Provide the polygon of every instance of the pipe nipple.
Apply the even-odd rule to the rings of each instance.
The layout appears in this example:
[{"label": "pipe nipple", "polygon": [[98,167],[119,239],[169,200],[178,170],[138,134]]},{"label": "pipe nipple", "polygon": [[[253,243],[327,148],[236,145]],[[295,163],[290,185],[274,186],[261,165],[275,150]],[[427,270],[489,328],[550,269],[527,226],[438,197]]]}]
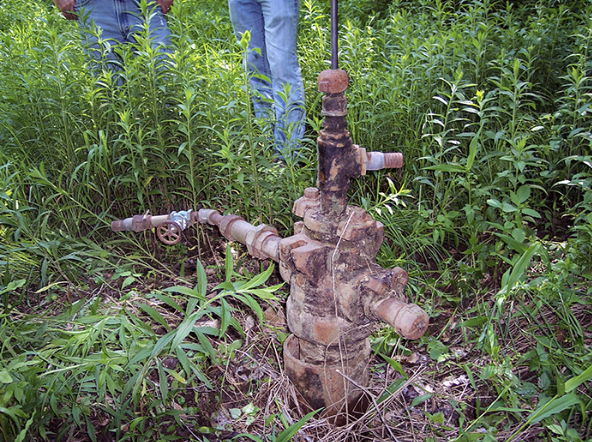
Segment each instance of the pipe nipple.
[{"label": "pipe nipple", "polygon": [[396,152],[398,153],[388,153],[384,154],[384,167],[387,168],[401,168],[403,165],[403,155],[404,154]]},{"label": "pipe nipple", "polygon": [[124,221],[122,220],[116,220],[111,223],[111,230],[115,232],[119,232],[126,231],[126,229],[124,225]]},{"label": "pipe nipple", "polygon": [[307,187],[309,188],[305,188],[304,193],[305,198],[310,199],[317,199],[319,196],[319,189],[314,187]]},{"label": "pipe nipple", "polygon": [[396,298],[388,298],[373,308],[374,313],[381,319],[390,325],[402,336],[409,339],[418,339],[424,334],[427,329],[429,321],[428,315],[420,307],[415,304],[408,304]]},{"label": "pipe nipple", "polygon": [[363,175],[368,170],[379,170],[391,168],[401,168],[403,165],[403,154],[398,152],[387,153],[377,152],[368,152],[364,149],[360,148],[361,157],[363,166],[362,173]]}]

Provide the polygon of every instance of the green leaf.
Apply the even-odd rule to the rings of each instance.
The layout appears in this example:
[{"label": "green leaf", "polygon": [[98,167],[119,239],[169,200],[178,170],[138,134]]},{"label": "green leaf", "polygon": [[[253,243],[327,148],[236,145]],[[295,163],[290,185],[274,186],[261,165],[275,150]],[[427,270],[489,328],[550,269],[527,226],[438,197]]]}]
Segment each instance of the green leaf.
[{"label": "green leaf", "polygon": [[25,427],[20,433],[18,437],[16,438],[14,442],[24,442],[26,439],[27,434],[31,425],[35,420],[35,414],[34,412],[30,419],[26,422]]},{"label": "green leaf", "polygon": [[227,330],[230,323],[231,318],[230,307],[227,302],[223,297],[220,301],[221,303],[220,327],[220,337],[224,336]]},{"label": "green leaf", "polygon": [[287,428],[281,432],[277,435],[276,442],[289,442],[292,438],[309,419],[320,410],[316,410],[309,413],[296,423]]},{"label": "green leaf", "polygon": [[196,262],[196,273],[198,281],[196,288],[200,296],[205,299],[207,294],[207,276],[204,268],[202,262],[198,259]]},{"label": "green leaf", "polygon": [[250,39],[250,31],[246,30],[242,35],[239,43],[243,51],[246,51],[248,47]]},{"label": "green leaf", "polygon": [[479,147],[479,140],[481,136],[481,128],[473,137],[470,144],[469,149],[469,153],[467,159],[467,163],[466,167],[467,173],[471,169],[477,154]]},{"label": "green leaf", "polygon": [[501,204],[499,200],[495,199],[488,199],[487,202],[487,204],[495,208],[501,208]]},{"label": "green leaf", "polygon": [[190,362],[183,348],[179,346],[179,347],[176,348],[176,352],[177,358],[182,367],[185,372],[187,378],[191,377],[191,373]]},{"label": "green leaf", "polygon": [[541,218],[541,215],[536,211],[532,209],[526,208],[522,209],[521,208],[521,212],[526,215],[529,216],[536,218]]},{"label": "green leaf", "polygon": [[177,293],[192,297],[194,297],[205,301],[207,299],[201,293],[193,289],[187,287],[181,286],[173,286],[175,287],[170,287],[163,290],[166,292]]},{"label": "green leaf", "polygon": [[25,279],[19,279],[21,280],[14,281],[10,281],[6,287],[1,290],[0,289],[0,294],[3,294],[8,292],[12,292],[21,287],[25,285],[26,281]]},{"label": "green leaf", "polygon": [[408,379],[408,377],[405,372],[401,364],[397,361],[385,355],[381,354],[379,354],[380,356],[388,362],[390,366],[405,378]]},{"label": "green leaf", "polygon": [[133,276],[129,276],[124,279],[124,280],[121,287],[122,289],[132,284],[136,281],[136,278]]},{"label": "green leaf", "polygon": [[412,403],[411,403],[410,407],[415,407],[420,404],[432,398],[433,396],[433,394],[429,394],[429,393],[417,397],[413,399]]},{"label": "green leaf", "polygon": [[479,316],[474,318],[473,318],[463,321],[460,325],[460,326],[469,327],[475,327],[480,326],[488,321],[488,318],[485,316]]},{"label": "green leaf", "polygon": [[519,228],[516,228],[512,230],[512,237],[517,241],[521,243],[525,242],[526,236],[524,232],[523,229]]},{"label": "green leaf", "polygon": [[271,264],[266,271],[255,275],[252,279],[248,281],[237,290],[239,292],[245,292],[264,284],[268,280],[272,273],[275,265]]},{"label": "green leaf", "polygon": [[393,394],[397,391],[407,382],[407,378],[400,378],[392,382],[379,397],[377,400],[377,404],[379,404],[385,401],[386,400]]},{"label": "green leaf", "polygon": [[198,311],[185,319],[178,327],[174,332],[174,339],[171,345],[172,348],[175,348],[180,345],[193,330],[195,325],[196,320],[203,315],[203,312]]},{"label": "green leaf", "polygon": [[556,377],[556,382],[557,396],[562,396],[566,393],[565,390],[565,384],[560,374],[557,374]]},{"label": "green leaf", "polygon": [[523,243],[518,241],[512,237],[511,236],[494,232],[494,234],[504,241],[508,246],[509,246],[515,251],[521,254],[525,253],[527,251],[528,247],[528,246]]},{"label": "green leaf", "polygon": [[504,212],[509,213],[511,213],[517,211],[518,209],[511,204],[506,202],[503,202],[501,208]]},{"label": "green leaf", "polygon": [[163,402],[167,403],[166,402],[168,398],[168,381],[166,373],[164,369],[160,360],[157,363],[157,368],[159,376],[159,387]]},{"label": "green leaf", "polygon": [[211,360],[215,360],[216,356],[215,350],[214,349],[212,345],[206,336],[202,333],[198,331],[194,331],[202,347]]},{"label": "green leaf", "polygon": [[554,398],[542,406],[533,411],[529,416],[527,420],[528,423],[533,424],[537,423],[548,417],[561,413],[564,410],[578,404],[582,403],[581,399],[577,395],[572,393],[573,394],[568,394],[558,398]]},{"label": "green leaf", "polygon": [[425,414],[429,421],[430,421],[437,424],[444,424],[445,420],[443,413],[444,412],[440,412],[433,414],[431,414],[426,412],[423,414]]},{"label": "green leaf", "polygon": [[530,196],[531,195],[531,191],[530,186],[526,185],[524,185],[520,187],[516,193],[517,201],[518,199],[518,204],[524,203]]},{"label": "green leaf", "polygon": [[592,364],[586,370],[579,375],[575,377],[571,378],[565,382],[565,392],[569,393],[575,389],[580,385],[585,382],[592,380]]},{"label": "green leaf", "polygon": [[248,293],[255,295],[259,298],[267,301],[271,300],[276,301],[279,299],[272,293],[283,286],[283,284],[281,284],[276,286],[270,287],[263,289],[254,289],[248,290]]},{"label": "green leaf", "polygon": [[[176,334],[175,331],[171,331],[159,339],[154,346],[151,351],[150,356],[152,358],[160,354],[160,352],[174,339],[172,338],[176,338]],[[176,344],[175,346],[172,347],[176,347]],[[138,355],[135,356],[138,357]],[[136,359],[135,357],[134,360]]]},{"label": "green leaf", "polygon": [[539,248],[539,243],[534,243],[524,252],[518,261],[513,268],[509,276],[507,284],[508,289],[512,289],[517,284],[524,273],[530,262],[532,258]]},{"label": "green leaf", "polygon": [[179,312],[183,312],[182,308],[175,300],[168,296],[158,293],[154,293],[153,295],[155,298],[171,307],[175,310]]},{"label": "green leaf", "polygon": [[264,320],[264,315],[261,307],[254,298],[246,294],[241,295],[237,294],[234,294],[234,298],[238,299],[251,308],[255,312],[261,324]]},{"label": "green leaf", "polygon": [[225,278],[226,282],[230,282],[234,275],[234,266],[232,254],[230,245],[228,244],[226,248],[225,267]]},{"label": "green leaf", "polygon": [[159,312],[152,307],[148,305],[141,302],[137,302],[136,305],[142,310],[148,314],[153,320],[162,325],[168,330],[166,331],[170,331],[170,327],[166,321]]},{"label": "green leaf", "polygon": [[428,166],[421,169],[424,170],[428,170],[441,171],[451,173],[463,173],[467,170],[462,165],[458,164],[439,164],[441,165]]},{"label": "green leaf", "polygon": [[14,421],[18,426],[20,429],[20,422],[18,418],[19,417],[27,418],[28,417],[21,409],[20,411],[20,407],[13,407],[7,408],[0,406],[0,415],[3,414],[7,415],[13,419]]},{"label": "green leaf", "polygon": [[0,372],[0,383],[9,384],[13,382],[13,380],[10,374],[5,370],[1,371]]}]

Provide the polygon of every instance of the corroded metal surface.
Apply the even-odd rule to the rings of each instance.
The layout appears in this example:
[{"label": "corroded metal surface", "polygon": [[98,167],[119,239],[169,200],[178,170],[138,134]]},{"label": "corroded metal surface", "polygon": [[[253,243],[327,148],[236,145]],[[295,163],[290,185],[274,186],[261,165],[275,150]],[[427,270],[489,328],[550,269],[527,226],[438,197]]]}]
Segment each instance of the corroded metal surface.
[{"label": "corroded metal surface", "polygon": [[346,128],[346,101],[343,92],[347,86],[347,74],[343,71],[329,72],[319,76],[319,88],[328,94],[323,99],[324,128],[318,136],[318,188],[308,187],[303,196],[294,202],[293,213],[303,219],[294,225],[294,236],[279,238],[275,229],[266,225],[254,226],[237,216],[220,214],[210,210],[199,210],[199,221],[217,225],[226,238],[244,243],[254,257],[278,260],[282,278],[290,284],[290,295],[287,301],[287,324],[292,334],[283,344],[286,371],[299,392],[303,402],[312,409],[324,408],[324,416],[340,416],[361,403],[362,390],[368,385],[370,352],[369,336],[376,321],[382,320],[390,324],[404,337],[418,339],[425,331],[428,324],[427,314],[417,306],[406,302],[404,292],[408,279],[407,273],[401,268],[385,269],[376,264],[375,259],[384,238],[384,227],[361,208],[347,205],[347,192],[351,180],[370,170],[402,165],[402,155],[370,152],[353,144]]},{"label": "corroded metal surface", "polygon": [[305,351],[300,345],[302,341],[294,335],[290,335],[286,340],[284,346],[284,359],[285,369],[289,377],[296,387],[303,403],[308,409],[313,410],[323,408],[325,416],[337,416],[335,419],[336,423],[344,423],[344,416],[357,408],[363,393],[362,389],[351,382],[350,379],[354,379],[362,385],[367,385],[369,381],[369,364],[371,349],[369,343],[356,353],[352,359],[335,363],[310,363],[303,360],[302,356]]},{"label": "corroded metal surface", "polygon": [[322,71],[319,75],[318,80],[318,90],[326,94],[336,94],[344,92],[347,88],[349,83],[349,78],[346,71],[335,69]]}]

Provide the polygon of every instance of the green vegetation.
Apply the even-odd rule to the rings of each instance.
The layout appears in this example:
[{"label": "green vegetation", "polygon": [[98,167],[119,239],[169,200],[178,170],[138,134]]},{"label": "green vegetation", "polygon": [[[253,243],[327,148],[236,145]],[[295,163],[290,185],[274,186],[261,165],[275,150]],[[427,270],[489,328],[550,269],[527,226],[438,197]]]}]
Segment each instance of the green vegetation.
[{"label": "green vegetation", "polygon": [[354,142],[371,150],[404,152],[406,163],[402,170],[373,173],[352,183],[350,203],[362,206],[385,225],[386,239],[378,258],[382,266],[401,266],[410,272],[409,297],[427,310],[434,324],[419,342],[404,341],[386,326],[373,335],[373,407],[364,418],[338,430],[313,415],[291,410],[290,388],[280,368],[284,329],[269,324],[266,312],[279,306],[287,294],[269,263],[254,264],[239,245],[228,247],[215,231],[204,226],[189,229],[185,243],[170,248],[156,241],[154,233],[112,234],[110,221],[149,211],[153,214],[206,206],[275,226],[286,236],[292,227],[291,203],[316,179],[315,139],[321,120],[316,78],[329,59],[329,2],[302,0],[299,45],[307,97],[308,129],[300,164],[273,165],[268,126],[251,116],[247,82],[224,2],[177,0],[169,19],[176,49],[168,69],[158,70],[144,35],[135,48],[121,48],[126,84],[117,87],[108,71],[94,78],[86,68],[76,23],[64,21],[50,2],[3,0],[0,22],[0,441],[16,441],[299,440],[578,441],[592,441],[592,44],[592,4],[587,1],[528,0],[523,2],[446,0],[340,1],[340,67],[349,72],[348,123]]}]

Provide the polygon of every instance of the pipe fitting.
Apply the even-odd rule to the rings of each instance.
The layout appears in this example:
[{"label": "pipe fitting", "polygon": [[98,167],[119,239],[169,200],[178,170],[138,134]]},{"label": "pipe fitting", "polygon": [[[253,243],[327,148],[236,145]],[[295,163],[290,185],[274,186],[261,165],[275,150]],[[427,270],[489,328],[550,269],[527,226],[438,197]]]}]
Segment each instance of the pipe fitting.
[{"label": "pipe fitting", "polygon": [[318,81],[318,91],[328,94],[334,94],[343,93],[347,88],[349,83],[349,79],[348,75],[346,71],[337,69],[337,70],[324,70],[319,74]]},{"label": "pipe fitting", "polygon": [[281,239],[277,234],[277,230],[273,227],[263,224],[255,226],[247,222],[242,218],[235,215],[228,215],[222,216],[217,211],[209,209],[200,209],[197,218],[200,223],[206,223],[217,226],[224,237],[231,241],[237,241],[246,245],[249,253],[256,258],[261,259],[265,259],[270,258],[275,261],[279,261],[279,246]]},{"label": "pipe fitting", "polygon": [[259,259],[265,259],[270,258],[275,261],[279,261],[279,245],[280,239],[275,228],[264,224],[254,227],[253,227],[246,233],[245,241],[249,254]]},{"label": "pipe fitting", "polygon": [[427,314],[420,307],[415,304],[408,304],[396,298],[389,298],[376,304],[372,307],[373,313],[379,318],[390,325],[396,330],[398,334],[408,339],[418,339],[424,334],[427,329],[429,318]]},{"label": "pipe fitting", "polygon": [[403,165],[403,154],[396,152],[391,153],[373,152],[367,152],[366,149],[355,145],[356,148],[359,149],[361,166],[361,175],[366,175],[366,171],[380,170],[390,168],[401,168]]},{"label": "pipe fitting", "polygon": [[318,209],[320,204],[319,197],[319,192],[318,188],[313,187],[309,187],[304,190],[304,196],[295,201],[294,203],[292,212],[297,216],[304,218],[306,211],[310,209]]}]

